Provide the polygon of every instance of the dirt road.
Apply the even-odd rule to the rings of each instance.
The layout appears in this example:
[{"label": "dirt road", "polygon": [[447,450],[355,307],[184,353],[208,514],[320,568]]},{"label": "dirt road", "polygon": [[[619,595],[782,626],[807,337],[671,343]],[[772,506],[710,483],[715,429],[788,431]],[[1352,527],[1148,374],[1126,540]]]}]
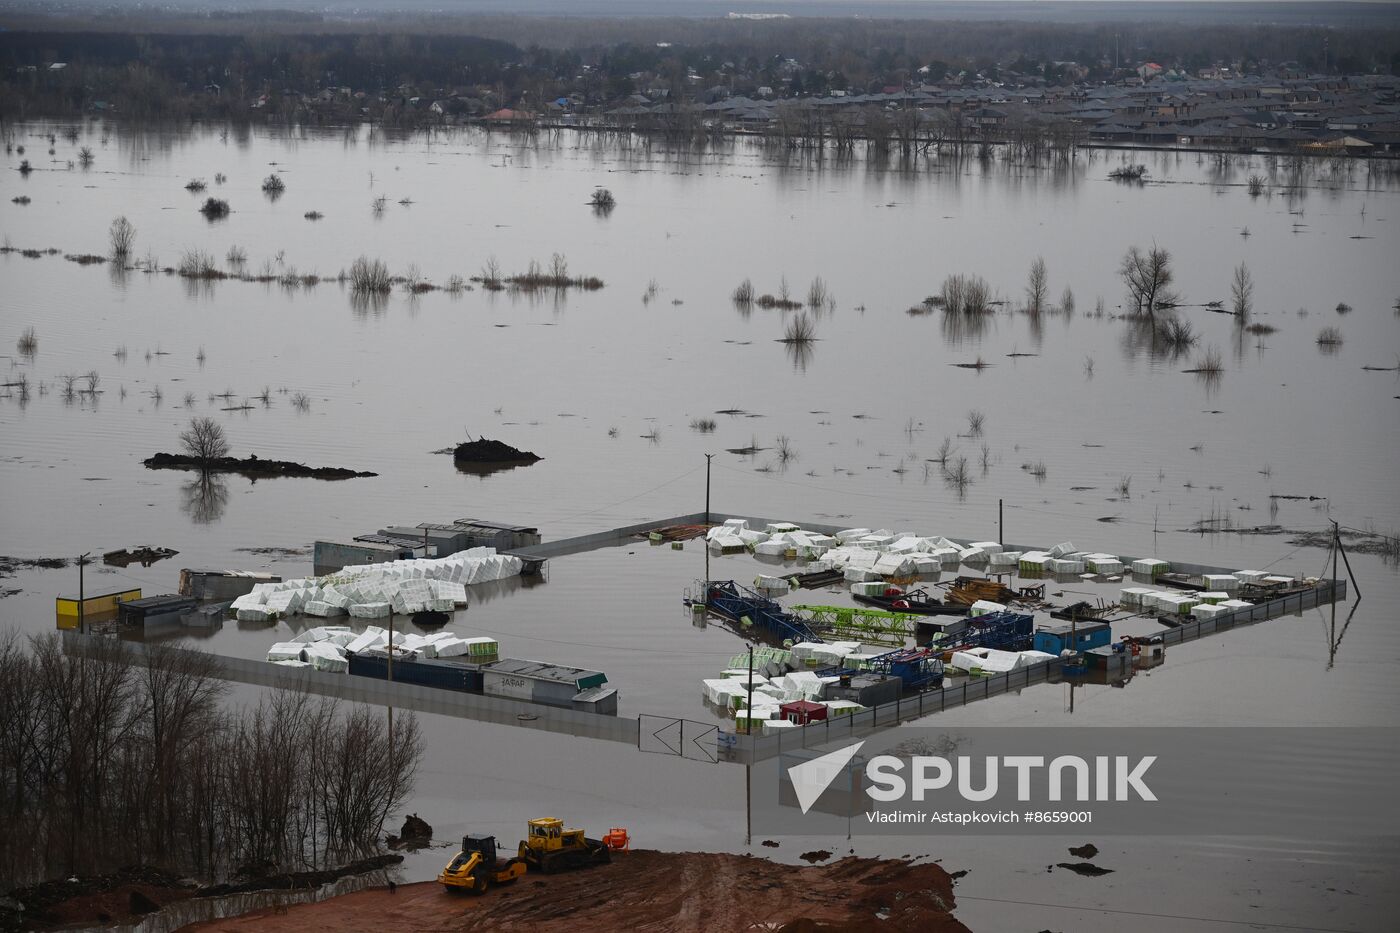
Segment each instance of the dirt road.
[{"label": "dirt road", "polygon": [[878,923],[880,930],[943,933],[968,929],[948,913],[954,903],[951,880],[940,865],[848,857],[824,866],[798,867],[777,864],[761,858],[709,853],[666,853],[641,850],[619,854],[610,865],[553,876],[529,875],[512,885],[494,888],[483,896],[451,895],[433,882],[400,886],[394,895],[380,888],[279,912],[265,911],[190,928],[225,933],[280,931],[303,933],[383,933],[390,930],[444,931],[569,929],[570,933],[611,933],[615,931],[708,931],[788,930],[794,933],[822,930],[865,931]]}]

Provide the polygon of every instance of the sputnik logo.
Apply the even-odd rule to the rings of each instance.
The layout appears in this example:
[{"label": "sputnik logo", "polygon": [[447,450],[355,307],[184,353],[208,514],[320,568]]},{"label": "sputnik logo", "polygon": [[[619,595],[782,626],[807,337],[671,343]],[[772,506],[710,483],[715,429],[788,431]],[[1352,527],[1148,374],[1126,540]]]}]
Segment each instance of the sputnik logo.
[{"label": "sputnik logo", "polygon": [[802,812],[805,815],[825,791],[843,771],[865,742],[862,741],[826,754],[807,762],[788,768],[788,774]]}]

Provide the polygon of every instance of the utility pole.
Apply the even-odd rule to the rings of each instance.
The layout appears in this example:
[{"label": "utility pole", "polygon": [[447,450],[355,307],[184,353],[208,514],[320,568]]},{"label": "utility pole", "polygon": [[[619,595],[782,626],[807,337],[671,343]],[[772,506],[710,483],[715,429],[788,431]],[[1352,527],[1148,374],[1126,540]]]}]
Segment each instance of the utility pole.
[{"label": "utility pole", "polygon": [[[1355,602],[1359,603],[1361,595],[1357,586],[1355,576],[1343,547],[1340,535],[1339,525],[1336,520],[1332,520],[1334,527],[1334,544],[1336,551],[1340,552],[1342,560],[1347,569],[1352,588],[1355,593]],[[1336,558],[1334,553],[1333,579],[1336,580]]]},{"label": "utility pole", "polygon": [[393,609],[391,603],[388,619],[388,637],[386,666],[387,681],[390,686],[389,704],[387,708],[387,722],[389,747],[391,758],[393,754],[393,732],[392,663],[394,647]]},{"label": "utility pole", "polygon": [[750,756],[745,768],[746,776],[746,845],[751,845],[752,839],[752,802],[751,798],[753,739],[752,729],[754,721],[752,717],[753,671],[753,647],[751,642],[748,647],[748,707],[746,708],[748,728]]},{"label": "utility pole", "polygon": [[85,601],[84,578],[84,569],[90,556],[90,552],[85,552],[77,558],[79,573],[78,623],[80,633],[86,634],[85,623]]},{"label": "utility pole", "polygon": [[710,524],[711,484],[711,464],[714,454],[705,454],[706,460],[706,484],[705,507],[705,518],[704,520],[706,525]]},{"label": "utility pole", "polygon": [[1003,500],[999,498],[998,503],[998,543],[1005,547],[1004,524]]}]

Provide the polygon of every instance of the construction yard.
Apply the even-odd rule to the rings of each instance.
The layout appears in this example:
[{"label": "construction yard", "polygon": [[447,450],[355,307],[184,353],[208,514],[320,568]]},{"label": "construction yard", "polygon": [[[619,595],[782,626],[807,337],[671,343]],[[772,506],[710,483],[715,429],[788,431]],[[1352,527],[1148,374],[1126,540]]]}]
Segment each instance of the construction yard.
[{"label": "construction yard", "polygon": [[951,877],[938,863],[849,857],[814,867],[790,866],[744,855],[638,850],[620,855],[610,864],[545,879],[530,873],[510,886],[495,888],[480,896],[447,894],[435,881],[399,886],[394,893],[380,887],[319,903],[257,912],[190,928],[209,931],[296,931],[300,933],[349,933],[390,929],[524,931],[553,926],[581,933],[611,933],[616,930],[653,931],[861,931],[879,923],[882,930],[939,933],[968,930],[949,913],[954,906]]}]

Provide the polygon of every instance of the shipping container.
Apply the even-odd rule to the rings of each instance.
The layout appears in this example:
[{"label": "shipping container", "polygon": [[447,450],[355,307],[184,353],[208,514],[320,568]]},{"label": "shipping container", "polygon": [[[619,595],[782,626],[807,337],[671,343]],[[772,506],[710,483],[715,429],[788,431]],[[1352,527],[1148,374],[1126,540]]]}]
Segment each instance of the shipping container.
[{"label": "shipping container", "polygon": [[[482,672],[478,664],[452,659],[426,659],[406,660],[395,658],[392,667],[393,681],[479,694],[482,693]],[[388,656],[380,650],[347,654],[350,675],[371,677],[383,680],[388,678]]]}]

